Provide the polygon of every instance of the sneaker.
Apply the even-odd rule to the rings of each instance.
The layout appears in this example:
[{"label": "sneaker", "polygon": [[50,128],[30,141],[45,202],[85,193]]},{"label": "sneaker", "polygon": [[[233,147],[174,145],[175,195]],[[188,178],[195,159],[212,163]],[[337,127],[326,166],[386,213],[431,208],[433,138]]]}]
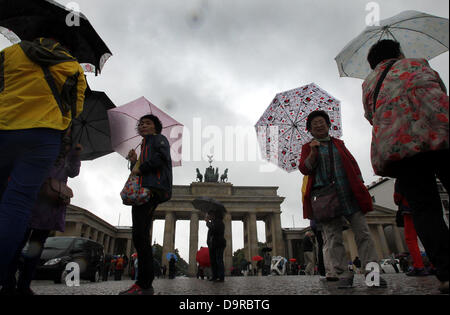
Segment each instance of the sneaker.
[{"label": "sneaker", "polygon": [[120,292],[119,295],[154,295],[154,291],[153,287],[151,287],[148,289],[144,289],[139,286],[140,285],[134,284],[127,290]]},{"label": "sneaker", "polygon": [[406,273],[406,276],[411,276],[415,277],[426,276],[431,275],[423,268],[415,268],[410,271]]},{"label": "sneaker", "polygon": [[439,290],[441,294],[449,294],[449,281],[444,281],[446,282],[441,282],[440,287],[439,285]]},{"label": "sneaker", "polygon": [[338,289],[345,289],[352,288],[353,286],[353,275],[352,277],[340,278],[339,279],[338,285]]}]

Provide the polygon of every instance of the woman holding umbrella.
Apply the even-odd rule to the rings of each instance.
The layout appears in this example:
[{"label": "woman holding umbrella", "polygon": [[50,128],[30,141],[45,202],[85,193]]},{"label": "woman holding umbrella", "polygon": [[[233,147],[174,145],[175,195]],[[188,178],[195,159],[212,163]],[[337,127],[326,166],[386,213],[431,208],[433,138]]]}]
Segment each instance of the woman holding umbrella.
[{"label": "woman holding umbrella", "polygon": [[219,210],[215,211],[209,211],[206,216],[205,219],[208,229],[207,242],[209,250],[212,273],[212,277],[209,281],[220,282],[224,282],[225,271],[224,264],[223,256],[226,245],[226,241],[224,237],[225,227],[223,220],[223,212]]},{"label": "woman holding umbrella", "polygon": [[141,186],[150,189],[151,193],[150,201],[142,205],[134,205],[132,208],[132,234],[133,242],[139,258],[138,263],[138,269],[139,271],[136,283],[129,289],[120,293],[122,295],[150,295],[154,294],[152,283],[154,278],[153,261],[153,257],[149,233],[151,227],[153,214],[157,206],[161,203],[167,201],[171,198],[172,188],[172,165],[170,153],[170,147],[167,138],[161,135],[162,125],[158,117],[151,115],[145,115],[139,119],[137,127],[138,133],[143,138],[141,146],[141,151],[139,160],[135,151],[131,150],[127,156],[131,164],[132,175],[139,176]]},{"label": "woman holding umbrella", "polygon": [[[371,197],[362,179],[361,173],[356,161],[341,140],[329,136],[329,131],[331,124],[328,114],[323,111],[314,111],[307,117],[307,128],[314,138],[311,142],[303,145],[299,169],[304,175],[308,175],[308,181],[305,193],[303,206],[305,219],[320,221],[322,225],[325,245],[329,250],[330,260],[339,277],[339,288],[349,288],[353,286],[353,274],[348,271],[346,253],[343,241],[343,227],[344,217],[350,222],[364,267],[370,262],[377,262],[378,259],[365,216],[365,213],[373,210]],[[323,202],[323,196],[327,197],[333,195],[329,203]],[[387,285],[384,279],[380,278],[379,285],[383,287]],[[334,209],[333,214],[328,210]]]}]

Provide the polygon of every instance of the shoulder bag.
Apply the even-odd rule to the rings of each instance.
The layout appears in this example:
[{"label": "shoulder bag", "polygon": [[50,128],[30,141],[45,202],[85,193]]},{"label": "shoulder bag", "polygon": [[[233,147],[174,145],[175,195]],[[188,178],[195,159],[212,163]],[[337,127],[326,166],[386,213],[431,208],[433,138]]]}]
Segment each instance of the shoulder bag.
[{"label": "shoulder bag", "polygon": [[331,183],[326,186],[316,189],[311,192],[311,203],[314,220],[317,222],[324,222],[329,221],[335,218],[340,215],[341,211],[341,207],[338,196],[335,181],[334,157],[333,152],[332,145],[332,141],[330,140],[328,145],[330,160],[330,168],[331,172],[329,176],[329,182]]}]

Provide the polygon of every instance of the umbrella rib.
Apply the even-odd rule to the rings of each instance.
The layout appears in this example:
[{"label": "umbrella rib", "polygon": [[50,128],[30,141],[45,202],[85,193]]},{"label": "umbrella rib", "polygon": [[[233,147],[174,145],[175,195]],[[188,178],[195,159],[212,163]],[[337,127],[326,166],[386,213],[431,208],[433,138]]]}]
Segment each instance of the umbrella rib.
[{"label": "umbrella rib", "polygon": [[378,33],[382,30],[376,30],[376,32],[372,35],[365,41],[356,49],[355,50],[349,57],[348,59],[347,57],[347,60],[351,59],[351,57],[357,53],[364,45],[374,37],[378,35]]},{"label": "umbrella rib", "polygon": [[411,29],[404,27],[393,27],[393,29],[397,29],[406,30],[413,32],[419,33],[424,35],[436,41],[448,49],[448,47],[443,43],[441,41],[430,35],[421,31]]},{"label": "umbrella rib", "polygon": [[93,129],[102,134],[108,137],[111,136],[109,135],[103,131],[93,126],[91,126],[89,125],[88,127]]},{"label": "umbrella rib", "polygon": [[419,17],[413,17],[406,19],[390,24],[391,25],[388,27],[392,27],[392,26],[397,24],[402,23],[413,20],[417,19],[430,18],[439,19],[443,19],[443,18],[435,16],[421,16]]}]

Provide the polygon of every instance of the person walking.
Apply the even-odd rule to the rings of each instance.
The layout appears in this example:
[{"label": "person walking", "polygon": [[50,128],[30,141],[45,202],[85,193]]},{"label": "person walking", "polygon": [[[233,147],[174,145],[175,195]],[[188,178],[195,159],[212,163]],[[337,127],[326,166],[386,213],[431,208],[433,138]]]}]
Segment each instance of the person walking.
[{"label": "person walking", "polygon": [[[47,194],[44,185],[40,192],[36,203],[31,212],[31,216],[25,236],[8,268],[8,272],[1,291],[4,294],[35,295],[30,286],[38,263],[44,248],[44,245],[51,231],[65,232],[65,222],[66,210],[69,200],[64,200]],[[73,178],[79,175],[81,165],[80,156],[82,149],[81,144],[73,145],[69,129],[64,138],[63,138],[61,151],[50,173],[46,183],[51,180],[56,181],[60,187],[66,185],[69,177]],[[29,243],[28,249],[22,256],[22,252],[28,241]],[[16,282],[16,274],[19,270],[19,277]],[[22,264],[18,263],[22,259]]]},{"label": "person walking", "polygon": [[313,235],[310,231],[306,232],[306,233],[302,243],[304,258],[304,262],[306,266],[305,269],[305,274],[308,275],[314,275],[315,264],[314,245],[313,239]]},{"label": "person walking", "polygon": [[114,274],[114,280],[117,281],[121,281],[124,269],[124,260],[123,255],[119,255],[116,260]]},{"label": "person walking", "polygon": [[159,118],[153,115],[145,115],[139,119],[137,127],[138,133],[143,139],[141,145],[141,152],[138,160],[137,153],[133,150],[128,153],[128,158],[131,163],[131,174],[139,176],[142,187],[150,189],[152,193],[150,201],[142,205],[132,207],[132,239],[138,255],[138,269],[139,271],[137,281],[127,290],[120,293],[122,295],[151,295],[155,293],[152,284],[154,279],[153,260],[153,256],[150,237],[149,233],[152,225],[154,212],[158,205],[169,200],[172,194],[172,163],[169,143],[166,137],[161,134],[163,127]]},{"label": "person walking", "polygon": [[449,152],[449,99],[446,88],[437,72],[433,70],[425,59],[413,59],[405,57],[399,43],[392,40],[381,40],[371,47],[367,59],[372,71],[365,80],[362,87],[365,117],[373,127],[371,149],[371,162],[376,175],[396,178],[399,186],[411,208],[415,229],[432,263],[436,269],[436,276],[440,282],[439,289],[442,293],[449,293],[449,231],[444,219],[442,205],[436,181],[436,176],[448,192],[450,188]]},{"label": "person walking", "polygon": [[426,269],[420,251],[418,243],[418,239],[416,231],[414,225],[412,215],[412,211],[405,197],[401,192],[399,187],[398,180],[396,180],[394,186],[394,203],[398,206],[398,210],[396,216],[396,223],[398,227],[403,227],[405,240],[407,246],[411,257],[413,261],[413,269],[410,271],[406,270],[405,273],[408,276],[426,276],[430,275]]},{"label": "person walking", "polygon": [[[323,230],[324,243],[328,248],[331,263],[339,278],[338,288],[348,288],[353,286],[354,274],[348,271],[348,260],[343,240],[344,217],[350,222],[364,267],[370,262],[377,263],[378,259],[365,216],[366,213],[373,210],[372,199],[363,181],[357,162],[345,146],[343,141],[329,136],[329,130],[331,126],[331,122],[327,113],[323,111],[314,111],[307,117],[307,129],[312,135],[314,139],[302,147],[302,153],[299,168],[301,172],[309,177],[304,199],[303,207],[304,219],[316,219],[312,209],[312,194],[316,193],[320,188],[327,187],[334,182],[335,189],[339,206],[339,212],[321,222]],[[386,281],[380,277],[379,287],[387,287]]]},{"label": "person walking", "polygon": [[172,256],[169,261],[169,279],[175,279],[176,275],[176,261],[174,257]]},{"label": "person walking", "polygon": [[209,249],[212,274],[210,281],[219,282],[224,282],[225,274],[225,270],[223,256],[226,245],[226,241],[224,236],[225,230],[225,226],[223,222],[223,215],[221,211],[216,211],[214,212],[210,212],[206,215],[205,219],[208,229],[207,240],[207,244]]},{"label": "person walking", "polygon": [[60,42],[47,38],[39,38],[34,41],[24,41],[6,48],[0,52],[0,194],[4,195],[0,202],[0,280],[0,285],[5,279],[8,268],[24,238],[33,207],[35,206],[39,190],[55,162],[61,147],[61,140],[72,119],[82,113],[86,83],[83,70],[77,61],[70,53],[70,45],[64,42],[65,35],[61,34]]},{"label": "person walking", "polygon": [[353,265],[355,268],[355,270],[353,270],[357,273],[361,273],[361,261],[357,255],[353,261]]},{"label": "person walking", "polygon": [[267,251],[264,256],[263,259],[264,257],[263,271],[263,275],[266,276],[270,275],[270,271],[272,258],[271,254]]}]

